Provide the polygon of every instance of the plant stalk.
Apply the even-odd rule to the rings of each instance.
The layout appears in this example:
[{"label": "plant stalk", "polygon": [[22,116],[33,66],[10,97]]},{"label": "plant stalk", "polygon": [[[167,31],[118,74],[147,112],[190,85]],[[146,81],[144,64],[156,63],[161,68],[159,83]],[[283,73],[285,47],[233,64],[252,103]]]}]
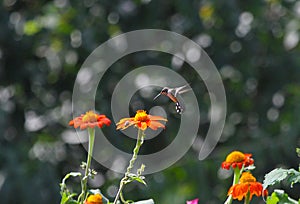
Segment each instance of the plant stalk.
[{"label": "plant stalk", "polygon": [[92,157],[94,144],[95,136],[95,129],[93,128],[88,128],[89,139],[88,154],[86,165],[85,172],[84,176],[81,182],[82,190],[81,194],[79,195],[78,199],[81,204],[83,204],[85,199],[86,199],[87,193],[87,183],[89,175],[89,172],[91,164]]},{"label": "plant stalk", "polygon": [[116,196],[114,201],[113,204],[116,204],[120,197],[120,196],[128,178],[129,178],[129,174],[130,174],[138,155],[139,150],[143,143],[145,134],[144,135],[144,131],[140,129],[138,129],[138,135],[136,145],[133,151],[133,155],[130,161],[125,174],[123,178],[121,179],[119,189]]},{"label": "plant stalk", "polygon": [[249,204],[250,202],[250,192],[249,190],[245,198],[244,203],[245,204]]},{"label": "plant stalk", "polygon": [[[233,182],[232,186],[236,184],[238,184],[242,171],[243,173],[244,165],[240,170],[238,167],[234,168],[234,175]],[[229,195],[229,196],[225,202],[223,203],[226,204],[231,204],[233,200],[232,195]]]}]

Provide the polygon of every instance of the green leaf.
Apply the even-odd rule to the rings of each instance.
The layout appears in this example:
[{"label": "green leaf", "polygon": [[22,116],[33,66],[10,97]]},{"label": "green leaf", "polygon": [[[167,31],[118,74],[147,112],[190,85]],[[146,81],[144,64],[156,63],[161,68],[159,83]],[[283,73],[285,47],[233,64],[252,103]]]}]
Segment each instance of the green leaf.
[{"label": "green leaf", "polygon": [[154,200],[152,199],[147,199],[149,200],[144,200],[135,202],[135,204],[154,204]]},{"label": "green leaf", "polygon": [[265,178],[263,182],[263,187],[265,190],[268,186],[273,185],[285,179],[288,175],[288,170],[279,168],[273,170],[272,171],[265,175]]},{"label": "green leaf", "polygon": [[294,169],[286,169],[278,168],[273,170],[264,176],[266,177],[265,178],[263,183],[263,187],[265,190],[268,186],[273,185],[280,182],[285,179],[288,178],[288,182],[291,184],[291,188],[292,187],[294,183],[299,183],[300,181],[300,172],[299,172]]},{"label": "green leaf", "polygon": [[60,184],[61,189],[60,192],[60,193],[62,197],[60,204],[73,204],[78,203],[72,199],[73,197],[77,195],[78,194],[72,193],[67,189],[66,182],[66,180],[70,177],[75,177],[80,176],[81,178],[81,173],[79,172],[71,172],[69,173],[65,176]]},{"label": "green leaf", "polygon": [[145,178],[138,177],[134,177],[134,180],[145,185],[147,185],[145,181],[143,179]]},{"label": "green leaf", "polygon": [[288,181],[291,185],[292,188],[295,183],[300,183],[300,172],[297,171],[293,169],[290,169],[290,173],[289,173],[290,175],[288,179]]},{"label": "green leaf", "polygon": [[74,200],[72,198],[78,194],[73,193],[71,194],[68,192],[64,192],[63,191],[61,200],[60,204],[74,204],[78,203]]},{"label": "green leaf", "polygon": [[271,196],[268,196],[267,201],[266,203],[269,204],[298,204],[298,201],[295,200],[289,197],[288,194],[287,194],[282,190],[277,189],[275,190],[274,191]]},{"label": "green leaf", "polygon": [[269,204],[277,204],[279,200],[279,199],[276,194],[276,193],[273,192],[272,195],[267,197],[267,199],[266,203]]},{"label": "green leaf", "polygon": [[145,185],[147,185],[145,181],[144,182],[145,177],[143,176],[139,176],[131,173],[131,174],[128,175],[129,178],[128,183],[129,183],[135,180],[136,181]]},{"label": "green leaf", "polygon": [[296,148],[296,152],[298,156],[299,158],[300,156],[300,148]]}]

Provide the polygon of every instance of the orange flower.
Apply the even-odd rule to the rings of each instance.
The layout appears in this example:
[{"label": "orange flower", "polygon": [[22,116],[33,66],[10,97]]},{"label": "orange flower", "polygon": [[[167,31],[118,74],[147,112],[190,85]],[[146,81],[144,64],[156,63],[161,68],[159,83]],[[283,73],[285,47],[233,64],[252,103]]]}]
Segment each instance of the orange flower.
[{"label": "orange flower", "polygon": [[225,169],[229,170],[229,169],[231,165],[233,169],[234,168],[238,167],[240,170],[244,164],[245,167],[252,165],[254,162],[253,158],[251,158],[252,156],[252,154],[245,154],[241,152],[237,151],[233,151],[227,156],[225,161],[223,162],[222,163],[222,168]]},{"label": "orange flower", "polygon": [[160,116],[155,116],[149,115],[143,110],[138,110],[136,113],[135,117],[128,118],[124,118],[120,120],[117,124],[117,130],[121,129],[122,130],[123,130],[133,125],[134,125],[140,129],[142,130],[146,130],[149,127],[154,130],[157,130],[157,128],[165,128],[165,126],[159,122],[157,121],[166,121],[168,120]]},{"label": "orange flower", "polygon": [[86,199],[85,204],[100,204],[104,203],[102,201],[102,196],[99,194],[94,194],[96,195],[91,195]]},{"label": "orange flower", "polygon": [[75,118],[69,122],[70,127],[71,126],[75,126],[73,127],[76,128],[80,127],[80,129],[85,129],[89,127],[90,128],[94,128],[97,126],[100,128],[102,128],[104,124],[108,126],[112,123],[111,122],[105,115],[101,115],[93,112],[94,111],[89,111],[80,116]]},{"label": "orange flower", "polygon": [[233,200],[234,199],[238,199],[240,201],[245,197],[246,197],[249,192],[249,200],[251,200],[253,195],[259,196],[264,195],[262,196],[267,196],[268,194],[267,190],[263,190],[263,187],[261,183],[260,182],[256,182],[256,178],[249,172],[244,172],[241,177],[239,183],[240,184],[236,184],[231,187],[228,192],[228,195],[232,195]]}]

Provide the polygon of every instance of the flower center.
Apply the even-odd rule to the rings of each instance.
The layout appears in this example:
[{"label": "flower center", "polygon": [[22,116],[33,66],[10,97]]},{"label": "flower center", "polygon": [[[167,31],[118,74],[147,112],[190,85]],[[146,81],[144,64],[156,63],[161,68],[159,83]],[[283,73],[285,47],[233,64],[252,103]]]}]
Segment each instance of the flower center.
[{"label": "flower center", "polygon": [[243,183],[256,182],[256,178],[249,172],[244,172],[241,177],[240,179],[240,183]]},{"label": "flower center", "polygon": [[229,163],[238,162],[243,162],[245,160],[245,156],[242,152],[236,151],[234,151],[230,153],[226,158],[226,162],[231,162]]},{"label": "flower center", "polygon": [[144,122],[148,121],[149,120],[148,115],[146,112],[147,111],[142,110],[138,110],[134,118],[135,121]]},{"label": "flower center", "polygon": [[97,116],[98,115],[91,111],[88,112],[85,112],[87,113],[83,116],[82,121],[85,122],[96,122],[98,118]]}]

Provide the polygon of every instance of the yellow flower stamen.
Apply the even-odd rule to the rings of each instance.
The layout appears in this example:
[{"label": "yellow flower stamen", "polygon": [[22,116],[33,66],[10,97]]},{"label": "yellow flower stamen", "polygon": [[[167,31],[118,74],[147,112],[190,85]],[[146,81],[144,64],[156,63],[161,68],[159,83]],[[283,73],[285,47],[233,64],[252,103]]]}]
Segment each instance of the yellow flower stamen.
[{"label": "yellow flower stamen", "polygon": [[226,158],[226,162],[231,162],[229,163],[238,162],[243,162],[245,158],[245,156],[242,152],[236,151],[234,151],[230,153]]},{"label": "yellow flower stamen", "polygon": [[240,183],[245,183],[256,182],[256,178],[249,172],[244,172],[241,177],[240,179]]},{"label": "yellow flower stamen", "polygon": [[149,120],[148,115],[146,112],[147,111],[142,110],[138,110],[134,118],[135,121],[144,122],[148,121]]},{"label": "yellow flower stamen", "polygon": [[90,111],[89,112],[85,112],[87,113],[83,116],[82,121],[85,122],[96,122],[97,120],[97,114],[93,113],[95,112]]}]

